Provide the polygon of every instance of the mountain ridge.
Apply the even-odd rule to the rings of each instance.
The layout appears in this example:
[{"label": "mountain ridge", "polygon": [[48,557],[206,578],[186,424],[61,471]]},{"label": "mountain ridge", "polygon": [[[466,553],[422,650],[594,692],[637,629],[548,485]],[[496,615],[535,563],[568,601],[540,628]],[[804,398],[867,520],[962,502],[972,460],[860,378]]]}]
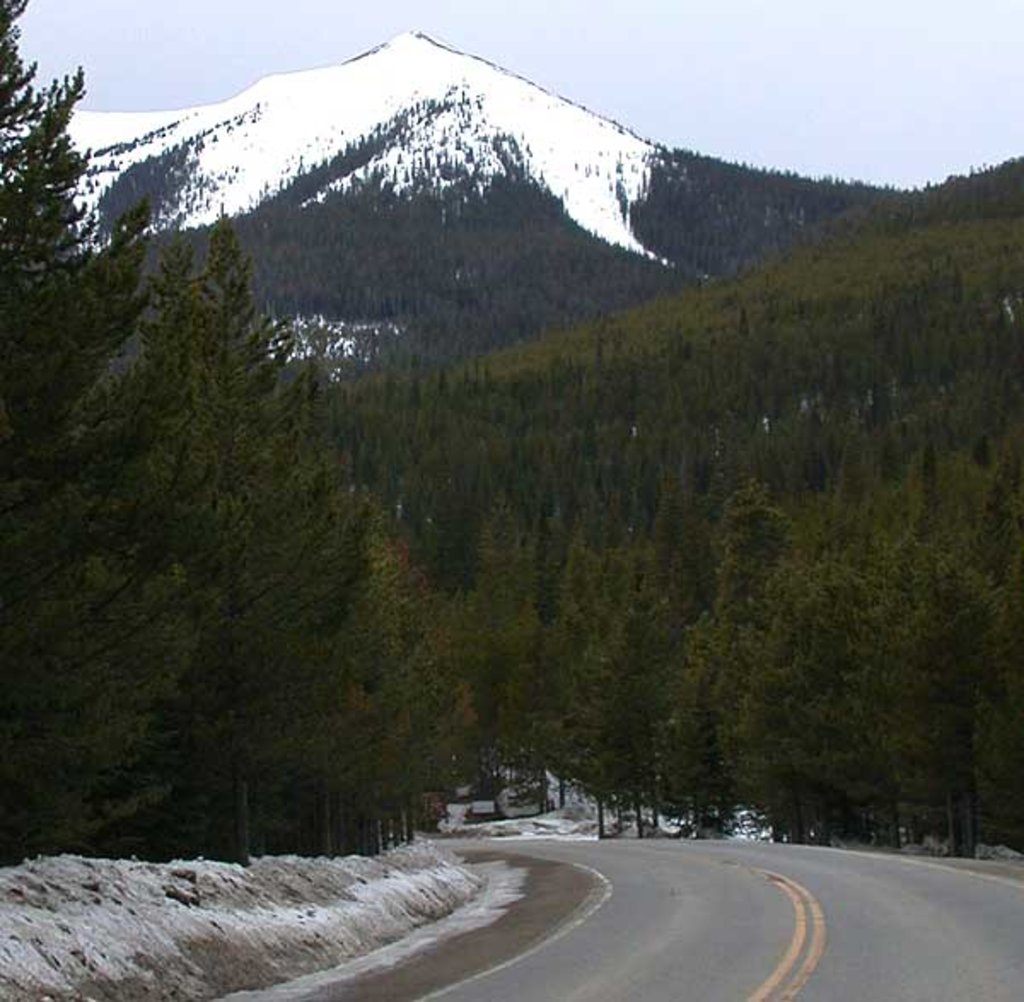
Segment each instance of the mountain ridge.
[{"label": "mountain ridge", "polygon": [[[413,166],[413,180],[436,177],[443,161],[490,179],[505,168],[488,153],[497,141],[508,137],[527,176],[560,199],[570,217],[594,236],[638,253],[651,253],[631,234],[627,207],[639,201],[650,174],[650,160],[659,148],[609,118],[600,116],[484,59],[464,53],[421,32],[408,32],[337,66],[266,76],[228,101],[165,112],[82,112],[71,124],[77,146],[95,151],[82,197],[91,209],[131,166],[184,150],[192,177],[184,184],[178,208],[156,223],[161,228],[211,224],[222,211],[231,216],[253,210],[294,179],[422,105],[438,105],[442,111],[468,107],[471,113],[446,119],[424,116],[404,144],[421,151]],[[406,150],[399,146],[370,168],[380,169],[399,190],[409,182],[399,170]],[[432,164],[423,150],[435,151],[439,158]]]}]

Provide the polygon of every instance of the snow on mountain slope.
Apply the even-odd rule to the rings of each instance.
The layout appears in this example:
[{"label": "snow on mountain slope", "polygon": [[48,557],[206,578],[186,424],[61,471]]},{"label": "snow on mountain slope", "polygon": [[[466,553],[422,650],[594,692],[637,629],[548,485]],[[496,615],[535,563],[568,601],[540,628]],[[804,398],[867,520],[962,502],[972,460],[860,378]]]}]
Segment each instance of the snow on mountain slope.
[{"label": "snow on mountain slope", "polygon": [[407,33],[342,65],[270,77],[223,103],[179,111],[150,113],[79,112],[70,131],[78,147],[94,151],[82,197],[91,208],[124,171],[153,157],[172,152],[182,160],[175,203],[155,221],[162,227],[201,225],[250,210],[304,173],[384,128],[393,127],[398,137],[360,169],[327,185],[315,199],[321,201],[369,176],[381,176],[401,190],[416,185],[443,187],[454,172],[471,177],[480,188],[514,166],[561,200],[569,216],[595,236],[638,253],[647,253],[630,230],[629,210],[646,189],[654,147],[623,128],[482,59],[461,53],[418,33]]}]

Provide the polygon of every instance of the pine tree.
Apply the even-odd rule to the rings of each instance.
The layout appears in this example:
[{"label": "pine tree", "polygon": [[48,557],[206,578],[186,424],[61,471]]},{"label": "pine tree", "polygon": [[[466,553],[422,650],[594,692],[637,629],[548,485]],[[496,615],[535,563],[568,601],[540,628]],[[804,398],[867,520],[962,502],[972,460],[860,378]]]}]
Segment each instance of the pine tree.
[{"label": "pine tree", "polygon": [[117,776],[144,739],[148,707],[164,680],[164,670],[138,673],[136,663],[143,628],[159,629],[164,588],[138,562],[127,534],[136,516],[125,489],[138,448],[114,359],[136,328],[144,303],[140,290],[144,212],[136,212],[119,223],[106,249],[89,251],[73,193],[85,166],[66,136],[67,121],[82,92],[81,74],[38,93],[33,86],[34,68],[21,65],[15,22],[26,6],[23,0],[0,1],[0,628],[0,817],[0,854],[6,858],[54,848],[87,847],[110,820],[132,810],[138,793],[121,789]]},{"label": "pine tree", "polygon": [[764,486],[755,481],[749,481],[732,495],[726,505],[720,529],[721,551],[715,612],[739,623],[760,619],[758,606],[768,579],[786,549],[788,541],[788,523],[782,512],[772,504]]},{"label": "pine tree", "polygon": [[[211,840],[216,852],[246,863],[250,852],[250,782],[268,733],[261,728],[273,690],[270,686],[287,633],[276,630],[282,595],[290,595],[292,565],[302,560],[301,544],[291,532],[301,520],[290,521],[291,478],[288,466],[301,455],[290,418],[298,394],[278,388],[285,350],[276,328],[256,318],[249,287],[250,268],[229,225],[223,221],[212,233],[204,269],[187,294],[180,286],[184,262],[176,250],[163,274],[173,298],[183,308],[188,340],[184,345],[188,395],[183,402],[189,462],[200,489],[189,503],[195,537],[185,542],[184,560],[197,591],[193,610],[197,633],[196,653],[184,685],[198,712],[190,722],[198,751],[217,763],[210,776],[219,783]],[[165,332],[175,340],[184,336],[174,323]]]},{"label": "pine tree", "polygon": [[979,709],[990,699],[994,673],[986,669],[993,617],[992,594],[983,578],[951,549],[923,543],[908,552],[906,593],[892,597],[902,605],[903,628],[898,636],[900,675],[891,706],[892,727],[905,788],[940,808],[952,855],[972,855],[978,838],[977,782],[980,744]]},{"label": "pine tree", "polygon": [[983,804],[987,840],[1017,846],[1024,844],[1024,732],[1020,726],[1024,716],[1024,659],[1021,655],[1024,642],[1024,560],[1018,547],[1005,584],[999,593],[990,654],[994,677],[988,691],[983,693],[979,717],[979,791]]}]

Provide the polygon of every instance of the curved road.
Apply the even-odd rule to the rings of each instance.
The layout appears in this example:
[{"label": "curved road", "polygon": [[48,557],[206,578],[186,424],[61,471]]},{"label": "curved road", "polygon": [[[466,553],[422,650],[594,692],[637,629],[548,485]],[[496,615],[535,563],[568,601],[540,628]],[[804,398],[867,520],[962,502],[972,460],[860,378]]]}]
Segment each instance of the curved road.
[{"label": "curved road", "polygon": [[490,929],[468,933],[389,972],[354,982],[347,989],[316,996],[324,1000],[437,999],[447,1002],[677,1002],[681,1000],[771,1002],[795,998],[825,1002],[984,1000],[1024,1000],[1024,867],[975,863],[968,868],[895,856],[818,848],[724,842],[655,841],[452,843],[469,858],[504,858],[528,870],[527,897]]}]

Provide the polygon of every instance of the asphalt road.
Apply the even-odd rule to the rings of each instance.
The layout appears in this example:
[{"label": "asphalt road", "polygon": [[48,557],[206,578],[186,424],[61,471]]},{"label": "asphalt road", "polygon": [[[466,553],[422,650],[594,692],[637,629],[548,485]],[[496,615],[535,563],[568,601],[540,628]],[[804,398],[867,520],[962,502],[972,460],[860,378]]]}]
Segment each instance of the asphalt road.
[{"label": "asphalt road", "polygon": [[453,843],[470,858],[505,858],[528,871],[527,896],[492,927],[456,938],[394,970],[351,983],[343,992],[321,995],[325,1001],[442,999],[446,1002],[678,1002],[682,1000],[772,1002],[795,998],[828,1002],[1024,1001],[1024,879],[1020,867],[979,864],[972,870],[901,857],[817,848],[723,842],[522,842]]}]

